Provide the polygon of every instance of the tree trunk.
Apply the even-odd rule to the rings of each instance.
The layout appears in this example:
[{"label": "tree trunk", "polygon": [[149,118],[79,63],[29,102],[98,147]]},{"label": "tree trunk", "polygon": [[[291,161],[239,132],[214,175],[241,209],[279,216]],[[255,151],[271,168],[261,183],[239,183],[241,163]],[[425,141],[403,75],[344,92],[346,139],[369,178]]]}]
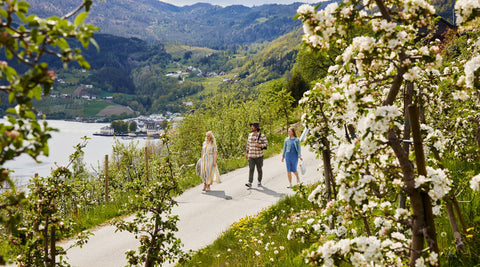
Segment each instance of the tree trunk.
[{"label": "tree trunk", "polygon": [[336,199],[336,188],[335,183],[333,177],[333,173],[331,165],[331,154],[329,150],[330,149],[324,149],[322,153],[323,162],[324,166],[324,172],[326,187],[327,193],[326,191],[327,196],[327,200],[330,201],[334,199]]},{"label": "tree trunk", "polygon": [[[410,152],[409,153],[410,147],[410,143],[405,141],[410,139],[410,121],[408,109],[407,107],[412,103],[413,93],[413,83],[411,82],[406,82],[405,86],[404,97],[404,125],[403,148],[407,154],[407,156]],[[406,197],[404,194],[400,194],[399,203],[399,207],[401,208],[405,208],[406,202]]]},{"label": "tree trunk", "polygon": [[325,114],[323,109],[323,105],[321,105],[322,116],[325,126],[323,133],[324,137],[321,140],[323,147],[322,155],[324,166],[324,171],[325,181],[327,189],[327,198],[329,202],[333,199],[336,199],[336,186],[333,175],[333,171],[331,165],[331,155],[329,142],[327,138],[328,134],[328,125],[329,121]]},{"label": "tree trunk", "polygon": [[50,242],[50,266],[54,267],[56,264],[56,229],[55,225],[52,225],[50,232],[51,237]]},{"label": "tree trunk", "polygon": [[[418,205],[413,206],[413,199],[412,202],[414,217],[412,247],[412,253],[410,259],[410,265],[414,266],[417,258],[421,256],[423,246],[423,237],[428,242],[430,249],[437,253],[439,252],[436,235],[431,199],[427,193],[416,190],[420,194],[421,198],[420,203],[415,203]],[[422,139],[420,130],[419,113],[418,107],[415,105],[410,105],[408,106],[414,144],[415,155],[417,166],[418,175],[427,176]]]},{"label": "tree trunk", "polygon": [[44,254],[44,262],[45,266],[50,266],[49,263],[49,256],[48,258],[49,252],[49,242],[48,244],[49,238],[48,240],[49,219],[47,218],[45,222],[45,227],[43,230],[43,236],[44,240],[43,244]]},{"label": "tree trunk", "polygon": [[413,212],[412,219],[412,240],[410,257],[411,261],[410,263],[414,266],[415,261],[420,255],[423,248],[424,239],[423,238],[422,230],[425,226],[423,201],[419,191],[415,190],[415,177],[414,166],[410,161],[408,155],[402,147],[402,142],[398,138],[394,131],[390,130],[388,134],[389,145],[391,146],[400,164],[402,171],[405,185],[404,190],[407,194],[409,196]]},{"label": "tree trunk", "polygon": [[454,196],[452,199],[452,201],[456,212],[457,212],[460,222],[462,226],[463,231],[466,232],[467,229],[466,224],[463,218],[461,211],[459,207],[458,202]]}]

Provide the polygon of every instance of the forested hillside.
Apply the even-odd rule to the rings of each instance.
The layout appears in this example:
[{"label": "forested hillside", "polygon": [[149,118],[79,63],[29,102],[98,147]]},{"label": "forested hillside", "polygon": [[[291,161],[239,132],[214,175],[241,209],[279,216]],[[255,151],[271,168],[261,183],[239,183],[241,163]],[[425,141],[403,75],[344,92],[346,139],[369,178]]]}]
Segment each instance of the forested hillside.
[{"label": "forested hillside", "polygon": [[[101,28],[100,32],[126,37],[135,37],[150,41],[173,42],[196,46],[205,46],[218,49],[253,43],[260,43],[264,41],[271,41],[291,31],[300,27],[300,22],[292,19],[300,3],[285,5],[278,5],[274,4],[251,7],[236,5],[224,7],[207,4],[196,4],[191,6],[179,7],[156,0],[117,0],[113,1],[95,1],[87,21]],[[32,11],[42,16],[49,16],[63,14],[73,9],[79,1],[73,0],[31,0]]]}]

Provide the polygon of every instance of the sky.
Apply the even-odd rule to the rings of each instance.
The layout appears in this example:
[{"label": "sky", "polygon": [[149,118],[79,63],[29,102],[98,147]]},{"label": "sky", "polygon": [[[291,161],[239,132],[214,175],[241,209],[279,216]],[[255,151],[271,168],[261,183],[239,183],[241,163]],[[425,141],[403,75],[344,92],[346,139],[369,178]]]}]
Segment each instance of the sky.
[{"label": "sky", "polygon": [[307,3],[311,4],[320,2],[322,0],[160,0],[160,1],[174,5],[179,6],[191,5],[199,2],[204,3],[208,3],[214,5],[224,6],[237,5],[242,5],[246,6],[251,7],[255,5],[256,6],[267,4],[291,4],[297,2]]}]

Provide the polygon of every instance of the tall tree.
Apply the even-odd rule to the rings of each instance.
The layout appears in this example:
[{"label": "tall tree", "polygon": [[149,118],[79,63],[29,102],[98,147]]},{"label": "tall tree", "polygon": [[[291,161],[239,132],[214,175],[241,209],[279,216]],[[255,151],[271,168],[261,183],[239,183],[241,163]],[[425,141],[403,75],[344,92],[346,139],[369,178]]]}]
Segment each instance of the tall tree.
[{"label": "tall tree", "polygon": [[[306,109],[304,120],[313,137],[308,139],[319,155],[329,149],[322,140],[328,139],[328,145],[337,148],[326,156],[332,157],[337,194],[334,199],[317,194],[323,211],[319,214],[319,220],[328,239],[313,246],[309,254],[309,260],[316,264],[335,264],[346,261],[354,265],[367,265],[373,262],[380,265],[403,265],[406,261],[411,267],[426,264],[437,264],[439,252],[434,219],[441,211],[441,207],[452,188],[449,173],[441,167],[439,155],[445,152],[446,144],[453,140],[451,130],[439,128],[437,123],[443,108],[456,104],[455,99],[471,100],[478,103],[474,93],[478,88],[478,71],[480,67],[479,44],[472,44],[473,57],[459,66],[444,68],[438,41],[423,32],[434,33],[436,17],[434,8],[425,1],[381,0],[366,2],[347,0],[330,4],[321,10],[309,5],[302,5],[298,10],[298,16],[304,23],[304,41],[313,50],[328,51],[334,47],[343,52],[332,60],[336,63],[329,68],[328,75],[307,93],[302,103]],[[456,5],[459,23],[463,23],[479,15],[480,2],[459,0]],[[447,81],[456,90],[445,98],[445,92],[440,91],[438,81]],[[405,149],[403,136],[410,136],[411,130],[413,149]],[[359,25],[365,26],[366,30],[357,32],[351,37],[347,30]],[[399,195],[405,195],[409,198],[406,206],[395,203]],[[475,113],[476,104],[464,109],[464,117]],[[472,180],[472,188],[478,189],[479,175]],[[353,221],[360,221],[361,225],[349,224]],[[412,127],[402,127],[408,123]]]},{"label": "tall tree", "polygon": [[286,88],[295,101],[293,103],[294,106],[297,106],[298,101],[303,97],[304,92],[308,91],[310,88],[309,84],[307,82],[299,72],[294,72],[294,73],[291,78],[290,78],[286,84]]}]

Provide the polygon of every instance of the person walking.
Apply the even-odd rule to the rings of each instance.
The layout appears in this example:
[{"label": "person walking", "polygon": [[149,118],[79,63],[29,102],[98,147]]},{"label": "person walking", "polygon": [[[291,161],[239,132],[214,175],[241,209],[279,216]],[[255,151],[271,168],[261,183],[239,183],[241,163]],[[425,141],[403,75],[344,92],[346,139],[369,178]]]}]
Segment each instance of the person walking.
[{"label": "person walking", "polygon": [[288,188],[292,188],[292,172],[296,177],[298,185],[300,180],[297,169],[298,161],[299,159],[302,160],[301,153],[300,141],[296,134],[295,129],[291,126],[288,130],[288,135],[285,139],[284,142],[282,158],[282,162],[285,160],[286,163],[287,173],[289,184]]},{"label": "person walking", "polygon": [[202,155],[201,153],[202,161],[202,179],[204,183],[204,187],[202,191],[210,191],[210,186],[213,184],[214,180],[218,183],[222,183],[221,182],[219,171],[217,165],[217,155],[218,157],[216,142],[215,138],[212,132],[208,131],[205,136],[205,140],[202,146]]},{"label": "person walking", "polygon": [[248,137],[246,148],[246,152],[245,156],[248,160],[249,170],[249,174],[248,183],[244,184],[249,188],[251,188],[253,180],[254,172],[256,166],[258,176],[258,186],[262,186],[261,182],[262,182],[263,173],[262,169],[263,165],[263,157],[264,159],[263,149],[267,149],[268,143],[266,136],[260,132],[260,128],[259,123],[255,122],[250,124],[251,132]]}]

